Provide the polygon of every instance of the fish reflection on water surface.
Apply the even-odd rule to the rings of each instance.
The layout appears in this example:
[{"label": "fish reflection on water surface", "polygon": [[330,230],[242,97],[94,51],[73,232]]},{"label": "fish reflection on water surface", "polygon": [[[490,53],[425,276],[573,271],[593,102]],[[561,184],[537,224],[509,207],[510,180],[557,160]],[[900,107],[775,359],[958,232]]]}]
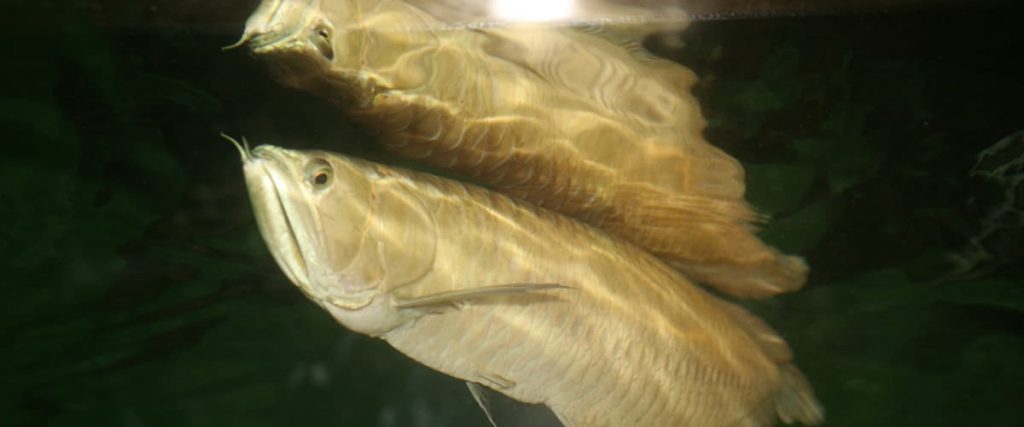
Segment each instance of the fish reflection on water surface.
[{"label": "fish reflection on water surface", "polygon": [[[688,68],[652,56],[641,47],[643,36],[656,30],[681,29],[689,19],[680,9],[645,10],[591,0],[576,2],[576,19],[608,23],[605,27],[537,24],[506,24],[466,29],[473,12],[442,1],[356,0],[264,0],[248,21],[243,37],[235,46],[246,46],[284,84],[326,98],[376,134],[383,146],[394,153],[468,176],[507,194],[585,221],[651,251],[696,280],[740,297],[764,297],[801,288],[808,270],[801,258],[784,255],[756,238],[751,223],[758,217],[744,200],[744,170],[737,160],[705,141],[702,132],[706,123],[690,90],[697,78]],[[615,20],[619,11],[637,19]]]},{"label": "fish reflection on water surface", "polygon": [[251,152],[241,146],[245,176],[259,228],[275,260],[297,286],[346,328],[381,339],[420,363],[476,386],[484,385],[520,401],[546,404],[566,426],[766,426],[778,420],[817,425],[824,415],[808,383],[792,362],[786,342],[755,316],[692,285],[683,275],[644,251],[582,223],[481,188],[428,175],[391,168],[322,151],[296,151],[262,145]]}]

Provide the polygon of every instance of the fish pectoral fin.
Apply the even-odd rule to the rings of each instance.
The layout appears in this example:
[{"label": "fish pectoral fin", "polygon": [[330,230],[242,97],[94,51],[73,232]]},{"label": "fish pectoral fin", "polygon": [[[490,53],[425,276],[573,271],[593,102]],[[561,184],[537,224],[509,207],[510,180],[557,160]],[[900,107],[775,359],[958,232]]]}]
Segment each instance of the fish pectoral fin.
[{"label": "fish pectoral fin", "polygon": [[486,391],[483,386],[477,383],[467,381],[466,384],[473,398],[484,413],[489,422],[492,427],[497,427],[497,426],[490,411],[489,401],[485,393]]},{"label": "fish pectoral fin", "polygon": [[406,299],[395,298],[395,307],[400,309],[417,308],[426,308],[439,306],[452,305],[489,298],[531,293],[555,289],[570,289],[566,286],[550,283],[546,284],[513,284],[489,286],[476,288],[447,291],[434,294]]}]

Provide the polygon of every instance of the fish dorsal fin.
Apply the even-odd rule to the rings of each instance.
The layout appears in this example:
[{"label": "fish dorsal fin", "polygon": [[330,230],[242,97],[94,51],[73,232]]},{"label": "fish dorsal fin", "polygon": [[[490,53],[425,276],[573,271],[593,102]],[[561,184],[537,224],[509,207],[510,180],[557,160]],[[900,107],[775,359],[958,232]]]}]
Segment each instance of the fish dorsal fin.
[{"label": "fish dorsal fin", "polygon": [[681,194],[659,199],[649,197],[650,192],[644,191],[637,185],[619,185],[613,189],[618,198],[628,201],[629,216],[646,225],[656,227],[671,227],[686,226],[680,223],[679,218],[687,218],[696,219],[709,224],[744,224],[765,221],[764,217],[758,215],[742,200],[731,200],[697,195]]}]

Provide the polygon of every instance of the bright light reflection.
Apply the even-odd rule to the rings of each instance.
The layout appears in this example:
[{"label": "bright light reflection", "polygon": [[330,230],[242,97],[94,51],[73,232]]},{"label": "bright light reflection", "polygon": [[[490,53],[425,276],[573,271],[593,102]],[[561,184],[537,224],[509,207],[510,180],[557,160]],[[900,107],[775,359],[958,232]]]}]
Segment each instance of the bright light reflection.
[{"label": "bright light reflection", "polygon": [[575,0],[491,0],[491,11],[495,18],[502,20],[521,22],[536,22],[553,21],[567,19],[573,17]]}]

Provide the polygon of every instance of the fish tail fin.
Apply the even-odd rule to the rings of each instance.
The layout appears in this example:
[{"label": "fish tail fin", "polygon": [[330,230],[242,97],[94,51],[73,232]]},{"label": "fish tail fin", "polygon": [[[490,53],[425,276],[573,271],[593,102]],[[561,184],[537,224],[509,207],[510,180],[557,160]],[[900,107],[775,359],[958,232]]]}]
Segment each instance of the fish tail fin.
[{"label": "fish tail fin", "polygon": [[823,407],[816,397],[811,386],[805,377],[793,364],[788,363],[780,366],[781,386],[775,397],[775,404],[776,412],[780,420],[787,424],[795,421],[809,426],[822,424],[825,416]]}]

